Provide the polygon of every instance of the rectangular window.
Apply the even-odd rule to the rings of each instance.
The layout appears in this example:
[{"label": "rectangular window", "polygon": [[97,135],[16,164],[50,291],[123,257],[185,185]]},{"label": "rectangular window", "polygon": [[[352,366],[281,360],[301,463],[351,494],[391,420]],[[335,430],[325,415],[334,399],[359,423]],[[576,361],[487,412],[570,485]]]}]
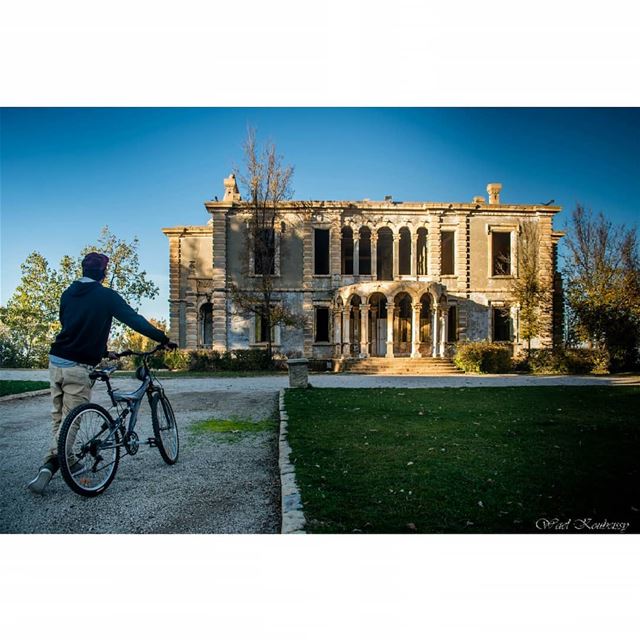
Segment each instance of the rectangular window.
[{"label": "rectangular window", "polygon": [[447,336],[448,342],[456,342],[458,339],[458,325],[457,306],[451,306],[448,310],[448,315]]},{"label": "rectangular window", "polygon": [[314,229],[314,273],[317,275],[329,275],[329,237],[330,231],[327,229]]},{"label": "rectangular window", "polygon": [[455,257],[454,253],[455,235],[455,231],[441,231],[441,275],[455,275]]},{"label": "rectangular window", "polygon": [[[264,343],[268,342],[268,336],[267,323],[264,319],[263,314],[255,314],[255,341],[258,343]],[[271,342],[275,342],[275,328],[273,325],[271,328]]]},{"label": "rectangular window", "polygon": [[492,276],[511,275],[511,232],[498,232],[494,231],[491,235],[492,241]]},{"label": "rectangular window", "polygon": [[505,308],[493,308],[493,341],[511,341],[511,319],[509,309]]},{"label": "rectangular window", "polygon": [[315,342],[329,342],[329,308],[325,307],[315,307]]},{"label": "rectangular window", "polygon": [[275,233],[273,229],[257,229],[254,245],[254,273],[257,275],[275,275]]}]

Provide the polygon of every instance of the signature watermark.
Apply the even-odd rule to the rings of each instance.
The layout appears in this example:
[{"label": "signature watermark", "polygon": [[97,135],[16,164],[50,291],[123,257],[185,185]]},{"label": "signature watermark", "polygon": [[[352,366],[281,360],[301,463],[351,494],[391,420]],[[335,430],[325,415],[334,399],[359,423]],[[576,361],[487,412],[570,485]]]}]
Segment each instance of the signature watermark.
[{"label": "signature watermark", "polygon": [[541,518],[536,521],[535,525],[537,529],[545,531],[563,532],[570,531],[596,532],[609,531],[623,533],[630,527],[630,522],[612,522],[607,519],[599,520],[591,518],[571,518],[567,519],[553,518]]}]

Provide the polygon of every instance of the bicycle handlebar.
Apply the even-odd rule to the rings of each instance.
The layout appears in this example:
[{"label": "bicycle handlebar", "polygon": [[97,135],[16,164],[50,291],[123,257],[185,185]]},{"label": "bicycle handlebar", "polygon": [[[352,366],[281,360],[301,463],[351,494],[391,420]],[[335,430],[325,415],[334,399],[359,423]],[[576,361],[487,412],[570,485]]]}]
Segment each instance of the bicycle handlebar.
[{"label": "bicycle handlebar", "polygon": [[124,357],[131,356],[131,355],[144,357],[149,356],[155,353],[160,350],[169,349],[165,344],[158,344],[153,350],[146,352],[138,352],[128,349],[120,353],[114,353],[112,359],[118,359]]}]

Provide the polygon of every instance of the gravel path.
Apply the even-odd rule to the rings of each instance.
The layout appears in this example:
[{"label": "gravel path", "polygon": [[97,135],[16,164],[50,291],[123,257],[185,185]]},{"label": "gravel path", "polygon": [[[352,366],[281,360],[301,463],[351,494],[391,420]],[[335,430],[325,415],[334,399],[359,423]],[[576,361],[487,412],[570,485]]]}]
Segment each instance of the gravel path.
[{"label": "gravel path", "polygon": [[[336,387],[345,388],[374,388],[387,387],[410,388],[477,387],[587,385],[640,385],[640,375],[566,376],[562,375],[538,376],[511,374],[458,375],[442,376],[386,376],[351,374],[311,374],[309,380],[313,386],[328,388]],[[189,389],[195,392],[215,391],[262,392],[276,392],[288,386],[288,377],[283,375],[228,378],[181,377],[161,380],[167,391],[176,393]],[[49,380],[48,370],[16,370],[0,369],[0,379],[31,380]],[[117,383],[123,387],[127,383],[123,379]]]},{"label": "gravel path", "polygon": [[[189,428],[190,424],[209,417],[224,418],[237,417],[257,421],[270,417],[276,409],[277,392],[288,385],[287,376],[272,376],[236,378],[178,378],[162,381],[175,409],[181,433],[181,456],[177,465],[170,467],[163,463],[157,450],[143,447],[135,457],[126,456],[122,459],[116,478],[104,495],[93,499],[83,498],[71,492],[58,474],[51,482],[44,496],[34,496],[25,487],[38,468],[48,443],[50,401],[48,396],[11,401],[0,404],[0,533],[96,532],[113,533],[202,533],[277,532],[279,528],[279,486],[277,462],[277,433],[264,432],[232,436],[221,434],[195,434]],[[432,377],[341,375],[316,374],[310,377],[311,384],[318,387],[417,387],[580,385],[638,385],[640,376],[573,376],[467,375]],[[0,370],[0,379],[47,380],[47,370]],[[137,430],[142,441],[152,434],[148,405],[143,405]],[[138,383],[130,378],[116,379],[115,385],[122,390],[134,389]],[[108,407],[108,397],[97,384],[93,399]]]},{"label": "gravel path", "polygon": [[[174,390],[173,380],[166,388],[179,422],[181,441],[180,459],[174,467],[165,465],[156,449],[141,447],[138,455],[122,457],[115,480],[103,495],[96,498],[84,498],[72,492],[57,473],[43,496],[33,495],[26,487],[38,468],[48,442],[50,401],[49,396],[5,402],[0,406],[0,533],[277,533],[279,529],[279,480],[277,464],[277,435],[275,431],[236,435],[193,433],[187,425],[209,417],[224,418],[237,417],[258,421],[274,416],[278,396],[273,391],[204,391],[181,385],[181,390]],[[142,440],[152,435],[149,407],[144,403],[136,430]],[[108,407],[106,393],[94,392],[94,400]],[[135,380],[117,382],[121,389],[136,387]]]}]

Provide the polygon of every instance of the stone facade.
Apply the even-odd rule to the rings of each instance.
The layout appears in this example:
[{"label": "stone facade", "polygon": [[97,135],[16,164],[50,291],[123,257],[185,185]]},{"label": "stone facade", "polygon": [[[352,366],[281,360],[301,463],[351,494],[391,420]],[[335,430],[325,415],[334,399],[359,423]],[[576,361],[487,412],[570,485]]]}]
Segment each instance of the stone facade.
[{"label": "stone facade", "polygon": [[[523,220],[535,221],[540,230],[540,276],[543,286],[554,293],[552,307],[544,310],[544,329],[532,346],[549,346],[561,336],[561,283],[556,266],[557,244],[563,234],[553,230],[553,217],[561,208],[547,205],[518,205],[500,203],[501,185],[494,182],[487,187],[489,198],[476,197],[469,203],[397,202],[388,197],[383,201],[339,201],[285,202],[280,209],[275,239],[275,297],[309,320],[304,329],[274,328],[274,349],[287,355],[323,360],[372,357],[442,357],[450,354],[459,340],[493,340],[512,344],[517,351],[522,345],[519,336],[519,311],[509,292],[518,267],[518,238]],[[223,350],[265,346],[258,319],[244,318],[235,312],[229,293],[230,284],[249,290],[255,286],[254,262],[247,232],[248,215],[233,176],[224,180],[224,199],[204,203],[210,218],[206,226],[181,226],[162,229],[169,239],[170,273],[170,333],[181,347]]]}]

